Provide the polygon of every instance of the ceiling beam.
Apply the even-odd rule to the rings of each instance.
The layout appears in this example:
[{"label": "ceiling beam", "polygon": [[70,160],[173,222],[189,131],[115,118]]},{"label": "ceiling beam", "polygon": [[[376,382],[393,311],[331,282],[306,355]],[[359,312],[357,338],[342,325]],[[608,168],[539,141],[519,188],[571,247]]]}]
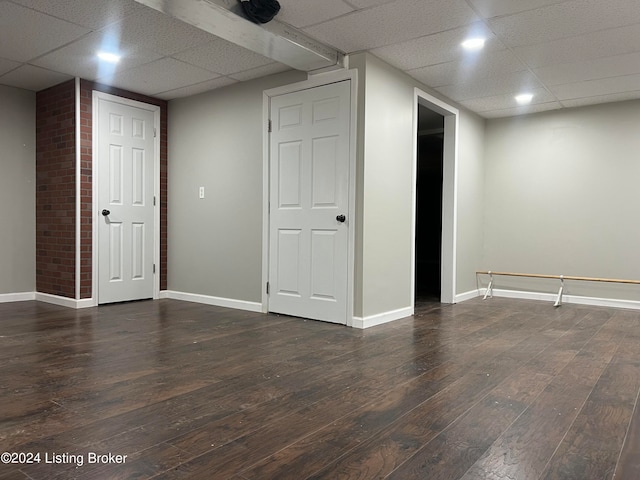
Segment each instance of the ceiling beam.
[{"label": "ceiling beam", "polygon": [[316,70],[344,67],[344,54],[312,38],[287,24],[274,20],[266,24],[256,24],[245,18],[240,3],[236,0],[134,0],[137,2],[194,26],[219,37],[296,69],[309,72]]}]

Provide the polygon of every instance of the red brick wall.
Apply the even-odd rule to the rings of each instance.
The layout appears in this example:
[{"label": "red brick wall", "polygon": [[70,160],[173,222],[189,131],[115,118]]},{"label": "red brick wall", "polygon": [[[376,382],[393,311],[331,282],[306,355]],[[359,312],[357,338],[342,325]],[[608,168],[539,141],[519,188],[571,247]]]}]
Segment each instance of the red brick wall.
[{"label": "red brick wall", "polygon": [[38,292],[75,298],[75,248],[76,192],[75,149],[75,86],[73,80],[37,93],[36,98],[36,288]]},{"label": "red brick wall", "polygon": [[161,246],[159,271],[160,275],[160,290],[166,290],[167,286],[167,102],[162,100],[114,88],[88,81],[82,80],[81,85],[80,103],[81,129],[81,200],[82,204],[81,219],[81,298],[91,298],[91,290],[92,276],[91,269],[92,247],[92,122],[92,91],[95,90],[154,105],[161,106],[160,151],[160,242]]},{"label": "red brick wall", "polygon": [[[36,93],[36,242],[36,291],[75,299],[76,239],[76,192],[75,81],[72,80]],[[92,294],[92,126],[92,91],[96,90],[126,98],[161,106],[160,153],[160,217],[161,245],[159,273],[161,290],[167,289],[167,102],[149,97],[81,80],[80,99],[81,183],[80,298],[90,298]]]}]

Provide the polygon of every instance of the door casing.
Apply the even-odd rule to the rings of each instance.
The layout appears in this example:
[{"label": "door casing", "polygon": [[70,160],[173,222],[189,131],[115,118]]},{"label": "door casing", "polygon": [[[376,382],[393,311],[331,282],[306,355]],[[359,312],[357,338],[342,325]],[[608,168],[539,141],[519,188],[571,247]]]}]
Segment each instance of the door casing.
[{"label": "door casing", "polygon": [[99,127],[98,118],[98,105],[99,99],[153,111],[154,115],[154,177],[153,181],[154,187],[154,216],[153,243],[154,247],[153,259],[155,267],[153,278],[153,299],[159,298],[160,280],[160,166],[160,108],[161,107],[93,90],[92,96],[92,187],[93,193],[92,202],[92,297],[94,305],[98,306],[98,286],[99,278],[98,274],[99,262],[99,234],[98,229],[100,216],[99,195],[99,168],[98,141],[99,137],[97,133]]},{"label": "door casing", "polygon": [[437,98],[415,87],[414,92],[413,137],[414,141],[412,185],[412,218],[411,263],[411,308],[415,308],[415,271],[416,249],[415,245],[416,223],[416,190],[417,166],[418,103],[428,108],[444,116],[443,174],[441,271],[441,303],[456,303],[457,233],[457,188],[458,152],[459,110]]},{"label": "door casing", "polygon": [[345,70],[311,76],[308,80],[263,91],[263,209],[262,270],[262,311],[265,313],[269,311],[269,296],[267,292],[267,285],[269,277],[269,239],[270,227],[269,210],[270,188],[270,138],[268,130],[268,126],[270,115],[270,101],[271,97],[295,92],[346,80],[350,81],[351,96],[350,117],[350,126],[349,185],[349,200],[348,217],[350,221],[348,236],[347,301],[347,311],[346,326],[353,326],[355,257],[355,226],[358,220],[355,216],[356,187],[356,172],[357,80],[357,72],[353,70]]}]

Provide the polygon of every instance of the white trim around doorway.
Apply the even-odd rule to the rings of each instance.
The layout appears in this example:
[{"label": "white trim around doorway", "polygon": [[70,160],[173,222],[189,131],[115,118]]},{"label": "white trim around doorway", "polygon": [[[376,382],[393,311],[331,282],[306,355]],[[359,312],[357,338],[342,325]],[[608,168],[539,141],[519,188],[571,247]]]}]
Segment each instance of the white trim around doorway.
[{"label": "white trim around doorway", "polygon": [[456,303],[456,273],[457,263],[456,259],[457,243],[457,185],[458,163],[459,110],[437,98],[415,87],[414,91],[413,136],[414,141],[412,183],[412,212],[411,271],[411,306],[415,308],[415,268],[416,252],[415,237],[416,233],[417,165],[418,105],[422,105],[444,116],[443,178],[442,225],[441,289],[441,303]]}]

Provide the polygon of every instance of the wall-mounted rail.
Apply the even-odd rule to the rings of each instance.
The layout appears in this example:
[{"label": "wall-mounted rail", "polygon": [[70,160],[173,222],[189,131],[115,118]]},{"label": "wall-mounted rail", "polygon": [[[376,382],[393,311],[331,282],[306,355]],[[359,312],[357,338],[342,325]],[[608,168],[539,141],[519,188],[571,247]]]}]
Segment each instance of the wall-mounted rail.
[{"label": "wall-mounted rail", "polygon": [[567,280],[577,281],[600,282],[612,283],[633,284],[640,285],[640,280],[615,279],[595,277],[572,276],[560,275],[534,274],[507,272],[483,271],[477,271],[476,275],[489,275],[490,280],[483,299],[493,296],[493,288],[494,276],[504,276],[555,279],[560,280],[561,283],[554,306],[557,307],[562,305],[562,297],[564,290],[564,281]]}]

